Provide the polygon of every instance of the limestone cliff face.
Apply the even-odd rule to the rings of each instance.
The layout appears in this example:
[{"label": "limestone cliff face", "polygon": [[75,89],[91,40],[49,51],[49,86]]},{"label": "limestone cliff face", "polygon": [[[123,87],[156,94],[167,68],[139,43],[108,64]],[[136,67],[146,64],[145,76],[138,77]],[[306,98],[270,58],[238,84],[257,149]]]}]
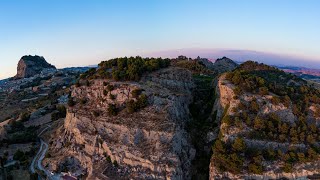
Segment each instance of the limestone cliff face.
[{"label": "limestone cliff face", "polygon": [[26,78],[31,77],[37,74],[39,74],[45,69],[56,69],[55,66],[52,65],[48,63],[47,62],[43,57],[37,56],[32,56],[28,55],[30,56],[23,56],[20,60],[17,67],[17,73],[15,77],[16,78]]},{"label": "limestone cliff face", "polygon": [[[72,96],[76,99],[81,99],[85,98],[89,101],[83,105],[79,104],[69,109],[64,125],[57,134],[58,138],[53,137],[50,152],[60,154],[60,156],[45,161],[52,164],[51,168],[56,170],[66,157],[74,157],[78,162],[78,168],[74,168],[72,172],[76,172],[80,170],[88,172],[90,178],[97,178],[97,174],[103,173],[103,170],[99,172],[97,166],[101,164],[106,164],[106,156],[109,156],[112,162],[119,164],[119,169],[113,173],[113,178],[153,179],[190,179],[190,172],[191,162],[195,155],[195,151],[190,142],[190,137],[184,129],[185,124],[189,119],[189,111],[188,106],[192,100],[192,91],[193,85],[191,72],[182,69],[172,67],[155,72],[146,76],[139,82],[107,82],[115,88],[106,95],[103,91],[107,88],[103,85],[104,80],[96,80],[92,82],[90,86],[84,86],[72,89]],[[142,92],[147,95],[149,105],[145,108],[137,112],[130,114],[124,109],[126,100],[133,99],[131,92],[137,88],[145,90]],[[106,111],[107,107],[111,103],[116,105],[121,110],[117,116],[109,116]],[[92,111],[97,111],[101,114],[97,117],[92,115]],[[111,173],[111,170],[103,174],[108,177]],[[111,93],[114,97],[109,99]]]},{"label": "limestone cliff face", "polygon": [[232,84],[226,80],[225,79],[226,74],[222,74],[218,79],[216,85],[216,96],[218,97],[215,102],[214,107],[214,111],[217,111],[217,118],[215,119],[219,120],[221,119],[225,110],[227,111],[224,113],[231,113],[232,115],[232,110],[233,108],[238,106],[239,102],[239,100],[235,98],[235,94],[233,90],[234,86],[233,84]]}]

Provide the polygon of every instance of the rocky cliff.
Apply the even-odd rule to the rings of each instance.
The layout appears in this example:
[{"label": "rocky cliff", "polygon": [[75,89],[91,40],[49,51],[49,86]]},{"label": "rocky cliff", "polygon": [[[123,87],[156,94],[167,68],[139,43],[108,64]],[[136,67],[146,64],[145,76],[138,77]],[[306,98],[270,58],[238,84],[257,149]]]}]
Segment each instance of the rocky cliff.
[{"label": "rocky cliff", "polygon": [[[161,179],[190,179],[191,162],[195,155],[195,151],[191,144],[189,136],[185,130],[185,123],[190,120],[188,106],[192,100],[192,90],[194,86],[191,73],[185,69],[174,67],[170,67],[143,76],[140,82],[116,82],[108,80],[91,80],[89,86],[72,87],[72,97],[77,101],[84,101],[68,109],[68,114],[63,126],[51,138],[50,154],[54,157],[44,160],[51,170],[67,169],[76,175],[87,173],[88,178],[104,178]],[[133,96],[131,92],[141,88],[143,94],[148,97],[148,106],[133,113],[127,113],[126,103],[130,100],[136,101],[137,97]],[[117,108],[118,113],[115,117],[107,113],[107,108],[112,105]]]},{"label": "rocky cliff", "polygon": [[15,77],[16,78],[26,78],[31,77],[37,74],[39,74],[43,71],[47,69],[56,69],[55,66],[52,65],[47,62],[44,58],[45,57],[38,56],[34,56],[28,55],[30,56],[23,56],[20,60],[17,67],[17,73]]}]

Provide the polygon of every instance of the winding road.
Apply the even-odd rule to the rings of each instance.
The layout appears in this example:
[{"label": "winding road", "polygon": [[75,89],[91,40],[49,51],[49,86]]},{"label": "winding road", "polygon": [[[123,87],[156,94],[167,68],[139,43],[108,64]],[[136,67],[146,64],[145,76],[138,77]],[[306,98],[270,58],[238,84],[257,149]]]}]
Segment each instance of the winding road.
[{"label": "winding road", "polygon": [[[32,173],[36,173],[36,169],[41,171],[45,173],[48,179],[53,180],[59,180],[61,176],[60,174],[53,174],[51,173],[42,166],[42,162],[45,157],[46,153],[48,150],[48,144],[39,137],[41,143],[40,148],[38,152],[32,161],[31,165],[30,166],[30,170]],[[39,136],[49,128],[50,128],[49,124],[46,128],[41,131],[38,135]]]}]

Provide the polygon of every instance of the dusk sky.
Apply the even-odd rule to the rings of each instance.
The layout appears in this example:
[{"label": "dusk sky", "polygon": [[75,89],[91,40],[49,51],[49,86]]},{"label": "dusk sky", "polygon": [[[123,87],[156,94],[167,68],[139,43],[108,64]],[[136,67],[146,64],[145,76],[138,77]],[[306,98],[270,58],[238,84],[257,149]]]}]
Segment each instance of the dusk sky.
[{"label": "dusk sky", "polygon": [[[320,20],[320,1],[316,0],[303,1],[299,0],[210,0],[206,1],[200,0],[139,0],[135,1],[131,0],[40,0],[1,0],[0,8],[0,79],[15,75],[18,61],[22,55],[40,55],[45,57],[48,62],[59,67],[92,65],[113,57],[143,55],[179,49],[217,49],[248,50],[285,55],[312,61],[313,64],[320,64]],[[290,62],[276,62],[280,64],[290,64]]]}]

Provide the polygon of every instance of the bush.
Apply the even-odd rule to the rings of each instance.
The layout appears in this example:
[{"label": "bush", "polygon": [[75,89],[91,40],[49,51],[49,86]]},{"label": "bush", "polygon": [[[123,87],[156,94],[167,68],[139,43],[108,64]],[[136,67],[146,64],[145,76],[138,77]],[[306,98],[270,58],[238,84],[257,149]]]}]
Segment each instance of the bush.
[{"label": "bush", "polygon": [[26,112],[22,113],[20,116],[20,120],[23,122],[25,122],[29,120],[30,118],[30,113]]},{"label": "bush", "polygon": [[116,95],[114,95],[110,93],[109,96],[109,97],[111,100],[115,100],[116,99]]},{"label": "bush", "polygon": [[281,102],[279,97],[275,96],[273,96],[271,100],[272,104],[273,104],[277,105]]},{"label": "bush", "polygon": [[108,163],[111,163],[112,161],[110,157],[111,156],[107,156],[106,160],[107,160]]},{"label": "bush", "polygon": [[78,80],[75,84],[75,87],[80,87],[81,86]]},{"label": "bush", "polygon": [[266,87],[260,87],[259,90],[259,94],[262,95],[267,95],[268,93],[268,88]]},{"label": "bush", "polygon": [[96,117],[97,117],[101,114],[97,111],[93,111],[93,115]]},{"label": "bush", "polygon": [[238,137],[237,137],[232,145],[233,150],[234,150],[238,152],[244,152],[246,149],[246,145],[243,139]]},{"label": "bush", "polygon": [[86,86],[90,86],[90,84],[89,80],[86,80],[85,83]]},{"label": "bush", "polygon": [[138,98],[140,95],[142,91],[141,89],[134,89],[131,93],[133,98]]},{"label": "bush", "polygon": [[107,85],[107,89],[110,93],[110,91],[114,90],[114,86],[109,84]]},{"label": "bush", "polygon": [[87,103],[87,99],[84,98],[80,100],[80,104],[84,105],[85,104]]},{"label": "bush", "polygon": [[104,97],[105,96],[109,95],[108,94],[108,91],[107,90],[103,90]]},{"label": "bush", "polygon": [[291,173],[293,171],[293,167],[292,164],[288,163],[285,163],[282,169],[283,169],[283,171],[287,173]]},{"label": "bush", "polygon": [[118,167],[118,165],[117,161],[114,161],[113,164],[115,167]]},{"label": "bush", "polygon": [[22,152],[19,148],[14,154],[13,159],[16,160],[23,161],[27,159],[27,157],[26,157],[24,152]]},{"label": "bush", "polygon": [[258,174],[262,174],[263,170],[262,165],[258,165],[253,163],[251,164],[249,164],[248,169],[250,173]]},{"label": "bush", "polygon": [[126,106],[128,113],[132,113],[136,112],[137,108],[137,106],[134,100],[129,100],[126,104]]},{"label": "bush", "polygon": [[118,113],[118,112],[117,108],[115,104],[109,104],[107,109],[108,115],[112,116],[116,116]]},{"label": "bush", "polygon": [[69,98],[68,103],[67,104],[71,107],[72,107],[77,104],[76,103],[73,99],[74,98]]},{"label": "bush", "polygon": [[143,108],[147,106],[148,104],[148,100],[146,95],[144,94],[143,94],[138,98],[137,103],[137,105],[139,108]]},{"label": "bush", "polygon": [[67,113],[65,106],[61,105],[58,105],[56,108],[58,112],[55,112],[51,114],[51,118],[53,122],[54,121],[57,120],[61,118],[65,118],[66,116],[66,111]]}]

